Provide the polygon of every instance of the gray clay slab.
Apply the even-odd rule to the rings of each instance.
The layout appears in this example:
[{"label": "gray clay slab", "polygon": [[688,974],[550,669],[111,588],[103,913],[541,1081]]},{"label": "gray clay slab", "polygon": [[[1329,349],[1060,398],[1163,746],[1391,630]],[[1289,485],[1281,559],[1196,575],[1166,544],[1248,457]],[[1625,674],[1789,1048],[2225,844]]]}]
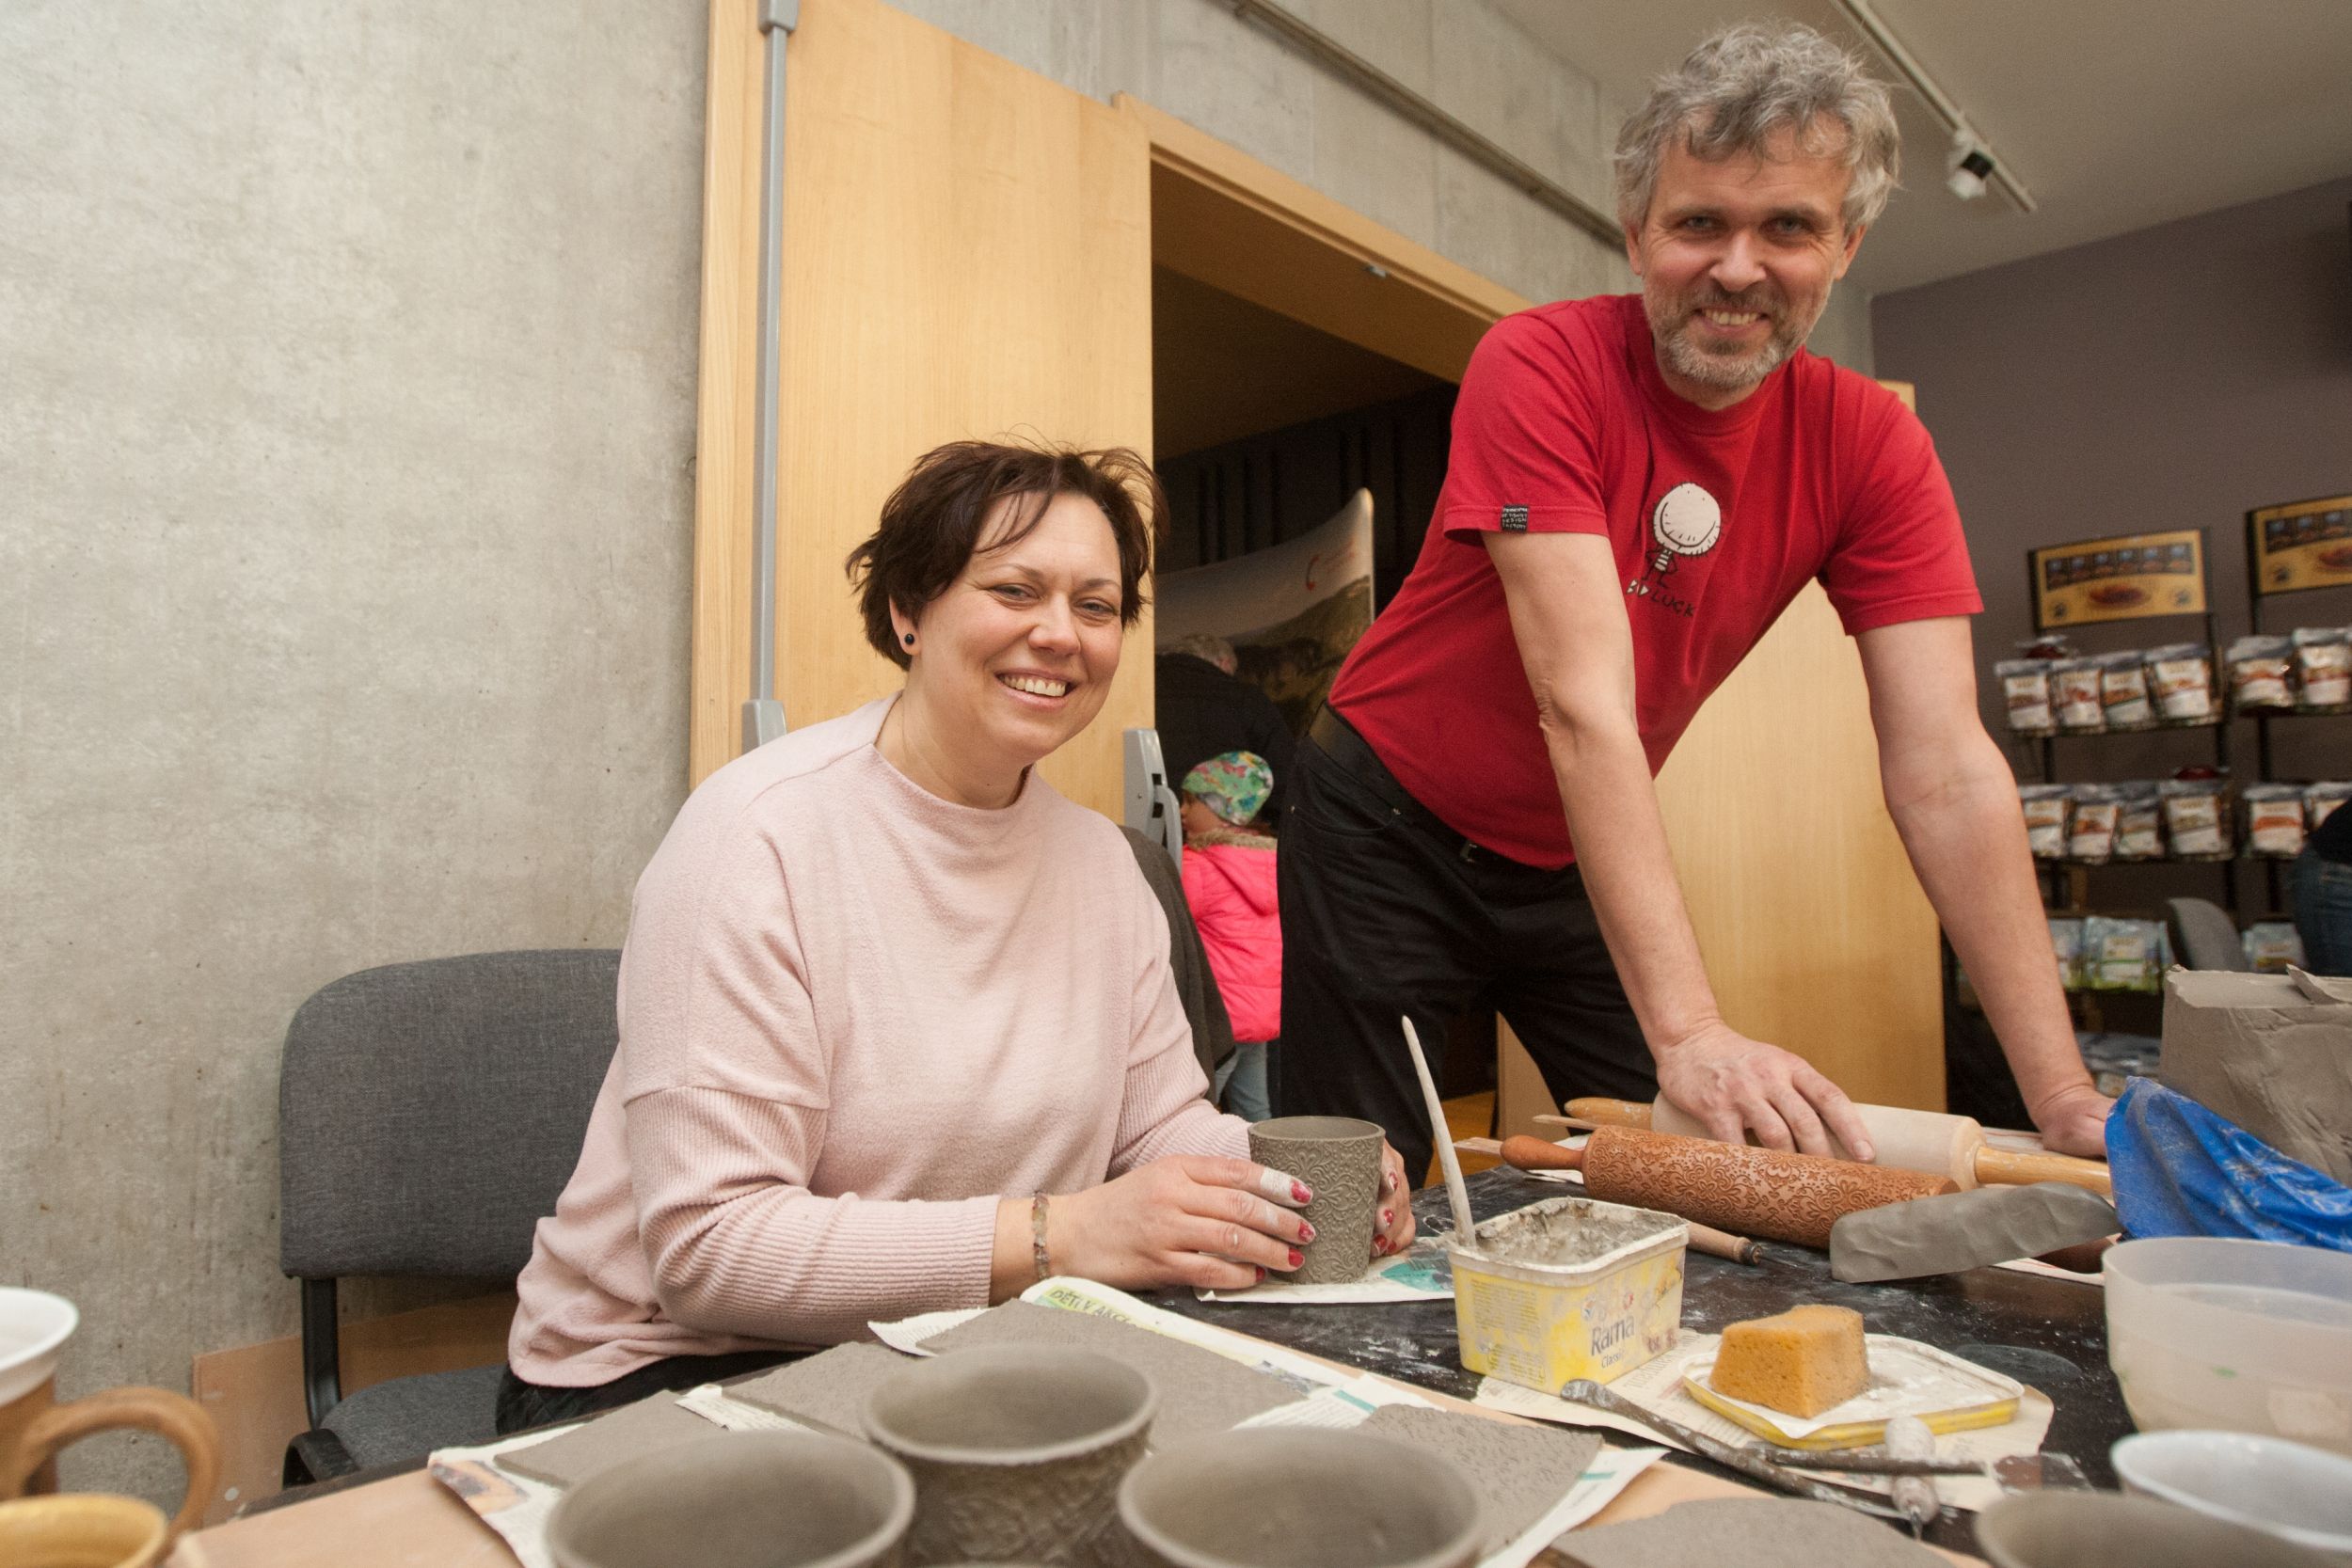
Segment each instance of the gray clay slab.
[{"label": "gray clay slab", "polygon": [[876,1343],[857,1342],[843,1344],[781,1367],[727,1390],[730,1398],[863,1440],[862,1408],[866,1396],[886,1378],[914,1363],[914,1358]]},{"label": "gray clay slab", "polygon": [[678,1395],[665,1392],[595,1418],[569,1433],[495,1458],[496,1465],[512,1473],[566,1488],[615,1465],[633,1461],[659,1450],[723,1433],[723,1428],[678,1405]]},{"label": "gray clay slab", "polygon": [[1945,1274],[2030,1257],[2113,1234],[2120,1226],[2115,1209],[2098,1195],[2070,1184],[2048,1182],[2019,1186],[1996,1186],[1885,1205],[1841,1216],[1832,1227],[1830,1252],[1833,1277],[1845,1282],[1871,1282]]},{"label": "gray clay slab", "polygon": [[1560,1538],[1551,1550],[1581,1568],[1683,1568],[1696,1564],[1734,1564],[1744,1568],[1940,1568],[1946,1560],[1870,1517],[1833,1504],[1797,1499],[1740,1499],[1689,1501],[1652,1517],[1623,1524],[1575,1530]]},{"label": "gray clay slab", "polygon": [[1283,1380],[1157,1333],[1088,1313],[1013,1300],[921,1342],[924,1350],[943,1354],[979,1345],[1012,1343],[1054,1345],[1099,1352],[1144,1372],[1153,1383],[1158,1401],[1151,1442],[1158,1450],[1187,1437],[1224,1432],[1263,1412],[1296,1401],[1302,1394]]},{"label": "gray clay slab", "polygon": [[1398,1439],[1420,1450],[1451,1459],[1470,1481],[1482,1499],[1486,1534],[1481,1556],[1493,1554],[1526,1531],[1574,1485],[1601,1446],[1600,1435],[1509,1423],[1453,1411],[1395,1405],[1378,1408],[1359,1430]]}]

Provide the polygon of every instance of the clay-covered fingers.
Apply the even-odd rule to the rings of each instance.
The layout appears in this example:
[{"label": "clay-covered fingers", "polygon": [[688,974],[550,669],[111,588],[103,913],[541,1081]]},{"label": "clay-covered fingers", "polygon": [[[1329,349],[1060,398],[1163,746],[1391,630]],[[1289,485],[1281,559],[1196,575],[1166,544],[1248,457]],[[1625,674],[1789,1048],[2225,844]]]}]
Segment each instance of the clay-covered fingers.
[{"label": "clay-covered fingers", "polygon": [[1372,1250],[1375,1257],[1392,1256],[1409,1248],[1416,1230],[1410,1199],[1411,1195],[1401,1155],[1384,1141],[1381,1158],[1382,1174],[1377,1195]]}]

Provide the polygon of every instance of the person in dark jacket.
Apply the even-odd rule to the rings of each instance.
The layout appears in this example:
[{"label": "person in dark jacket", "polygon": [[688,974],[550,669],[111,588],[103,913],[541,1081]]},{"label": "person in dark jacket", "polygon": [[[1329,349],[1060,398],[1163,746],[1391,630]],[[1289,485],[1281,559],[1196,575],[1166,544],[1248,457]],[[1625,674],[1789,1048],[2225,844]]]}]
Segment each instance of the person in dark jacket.
[{"label": "person in dark jacket", "polygon": [[1269,829],[1278,821],[1285,800],[1284,783],[1294,752],[1295,738],[1270,697],[1261,689],[1238,677],[1236,651],[1226,639],[1206,633],[1187,636],[1156,657],[1156,722],[1169,781],[1180,781],[1202,762],[1230,752],[1248,751],[1263,758],[1272,771],[1275,790],[1261,817]]}]

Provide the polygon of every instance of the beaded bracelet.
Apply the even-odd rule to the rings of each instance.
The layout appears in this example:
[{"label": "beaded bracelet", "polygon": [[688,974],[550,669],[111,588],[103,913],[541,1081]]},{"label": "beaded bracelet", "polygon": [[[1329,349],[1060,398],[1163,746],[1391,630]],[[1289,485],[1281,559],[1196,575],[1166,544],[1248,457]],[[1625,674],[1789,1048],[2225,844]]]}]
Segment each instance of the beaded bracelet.
[{"label": "beaded bracelet", "polygon": [[1037,1280],[1042,1281],[1052,1276],[1052,1272],[1047,1244],[1047,1218],[1048,1196],[1041,1191],[1034,1196],[1031,1213],[1034,1269]]}]

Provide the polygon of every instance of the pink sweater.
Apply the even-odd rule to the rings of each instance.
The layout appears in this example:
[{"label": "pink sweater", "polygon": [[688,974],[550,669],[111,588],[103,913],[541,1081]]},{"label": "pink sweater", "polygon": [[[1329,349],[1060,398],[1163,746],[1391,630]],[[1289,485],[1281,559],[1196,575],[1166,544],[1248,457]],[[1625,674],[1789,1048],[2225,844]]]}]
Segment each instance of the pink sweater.
[{"label": "pink sweater", "polygon": [[596,1102],[580,1160],[520,1279],[508,1360],[524,1380],[551,1386],[598,1385],[663,1356],[834,1342],[862,1336],[868,1322],[986,1303],[998,1197],[1076,1191],[1169,1153],[1247,1154],[1245,1125],[1211,1109],[1168,965],[1167,923],[1116,827],[1030,776],[1016,804],[996,812],[937,799],[897,771],[872,745],[892,698],[765,745],[717,772],[691,795],[637,886],[620,975],[620,1046]]}]

